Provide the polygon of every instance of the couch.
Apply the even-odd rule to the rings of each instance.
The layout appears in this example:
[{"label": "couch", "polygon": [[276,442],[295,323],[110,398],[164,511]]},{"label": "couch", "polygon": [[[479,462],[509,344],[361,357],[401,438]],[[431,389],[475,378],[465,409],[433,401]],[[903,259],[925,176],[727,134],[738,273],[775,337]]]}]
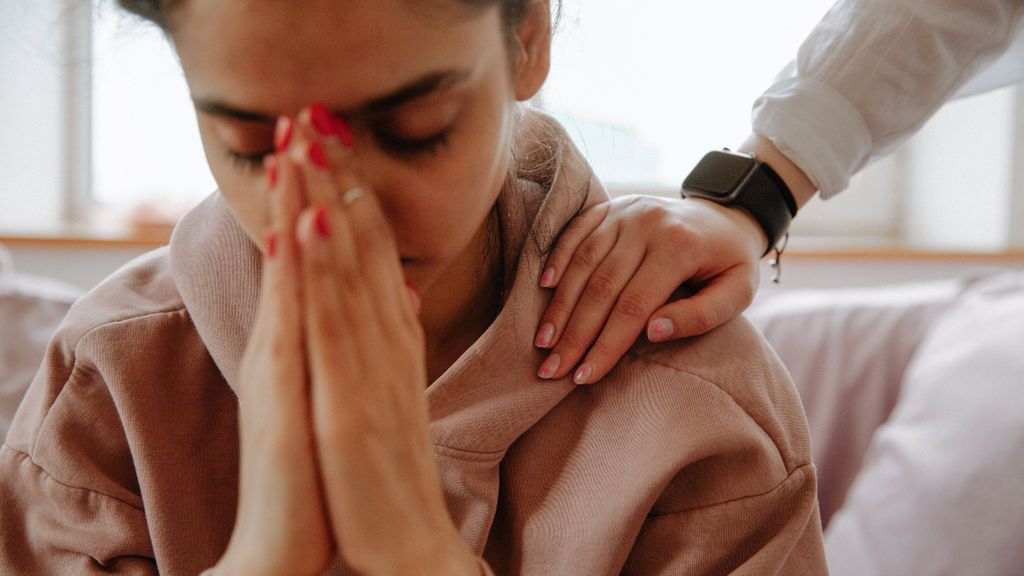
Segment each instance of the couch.
[{"label": "couch", "polygon": [[864,289],[795,291],[758,303],[747,315],[760,327],[794,377],[808,416],[814,457],[819,473],[819,494],[831,572],[834,576],[911,575],[1024,575],[1024,272],[986,271],[949,281]]},{"label": "couch", "polygon": [[[993,271],[941,282],[847,290],[796,290],[760,300],[747,315],[764,333],[794,377],[808,414],[814,455],[819,474],[819,495],[826,534],[826,549],[832,573],[840,576],[968,574],[972,576],[1024,574],[1024,272]],[[45,343],[79,292],[72,287],[44,279],[15,275],[8,257],[0,247],[0,438],[4,435],[19,400],[41,360]]]},{"label": "couch", "polygon": [[16,274],[8,251],[0,244],[0,438],[4,437],[25,389],[31,381],[42,360],[46,344],[73,302],[80,296],[81,291],[75,287],[49,279]]}]

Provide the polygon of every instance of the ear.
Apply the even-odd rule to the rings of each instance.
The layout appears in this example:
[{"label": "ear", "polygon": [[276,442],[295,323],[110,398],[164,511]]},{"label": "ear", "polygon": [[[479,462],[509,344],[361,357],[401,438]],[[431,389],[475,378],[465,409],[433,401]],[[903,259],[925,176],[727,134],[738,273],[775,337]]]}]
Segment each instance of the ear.
[{"label": "ear", "polygon": [[550,0],[528,0],[529,4],[525,16],[516,33],[516,99],[523,102],[535,96],[548,77],[550,66],[550,57],[552,30],[550,7]]}]

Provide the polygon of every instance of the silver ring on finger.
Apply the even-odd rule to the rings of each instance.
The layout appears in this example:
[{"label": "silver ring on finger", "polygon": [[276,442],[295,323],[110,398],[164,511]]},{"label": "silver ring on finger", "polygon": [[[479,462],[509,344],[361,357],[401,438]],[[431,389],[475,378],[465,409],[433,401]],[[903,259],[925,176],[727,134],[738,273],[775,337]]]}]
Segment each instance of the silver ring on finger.
[{"label": "silver ring on finger", "polygon": [[364,189],[360,186],[356,186],[349,189],[343,194],[341,199],[343,205],[347,206],[353,204],[357,200],[362,197],[365,193]]}]

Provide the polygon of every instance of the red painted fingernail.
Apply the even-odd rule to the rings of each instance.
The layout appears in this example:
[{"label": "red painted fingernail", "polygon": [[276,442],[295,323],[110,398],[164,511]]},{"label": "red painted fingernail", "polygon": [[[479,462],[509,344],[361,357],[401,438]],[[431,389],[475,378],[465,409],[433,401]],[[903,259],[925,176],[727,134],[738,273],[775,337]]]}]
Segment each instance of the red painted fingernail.
[{"label": "red painted fingernail", "polygon": [[308,155],[309,159],[316,167],[327,170],[328,166],[328,161],[323,146],[318,142],[312,142],[309,146]]},{"label": "red painted fingernail", "polygon": [[266,251],[268,258],[273,259],[276,255],[277,242],[276,241],[276,234],[272,233],[267,235],[265,243],[266,243]]},{"label": "red painted fingernail", "polygon": [[550,347],[552,343],[555,331],[555,327],[549,322],[542,325],[538,331],[535,340],[535,346],[539,348],[545,349]]},{"label": "red painted fingernail", "polygon": [[669,340],[675,332],[674,324],[671,320],[662,318],[654,321],[650,324],[648,338],[652,342],[663,342]]},{"label": "red painted fingernail", "polygon": [[325,137],[334,135],[335,130],[334,119],[326,107],[321,103],[314,103],[310,105],[310,117],[312,125],[318,134]]},{"label": "red painted fingernail", "polygon": [[293,129],[293,124],[290,118],[286,116],[281,116],[278,120],[275,128],[274,143],[276,151],[280,152],[287,148],[291,140]]},{"label": "red painted fingernail", "polygon": [[319,207],[315,215],[314,223],[317,233],[324,238],[328,238],[330,234],[328,216],[326,211],[323,207]]},{"label": "red painted fingernail", "polygon": [[278,174],[277,167],[277,160],[275,155],[268,155],[264,157],[264,168],[266,172],[269,187],[272,188],[276,186]]},{"label": "red painted fingernail", "polygon": [[551,354],[544,362],[539,369],[538,376],[543,379],[548,379],[552,378],[559,368],[562,360],[558,354]]},{"label": "red painted fingernail", "polygon": [[339,139],[345,148],[350,149],[354,147],[355,141],[354,135],[349,126],[343,119],[334,116],[335,131]]},{"label": "red painted fingernail", "polygon": [[554,268],[548,268],[543,274],[540,280],[540,286],[543,288],[549,288],[553,286],[555,276],[556,272]]},{"label": "red painted fingernail", "polygon": [[310,106],[310,112],[311,122],[315,130],[323,137],[337,136],[345,148],[352,148],[354,145],[354,136],[348,124],[341,118],[332,114],[322,103],[315,103]]}]

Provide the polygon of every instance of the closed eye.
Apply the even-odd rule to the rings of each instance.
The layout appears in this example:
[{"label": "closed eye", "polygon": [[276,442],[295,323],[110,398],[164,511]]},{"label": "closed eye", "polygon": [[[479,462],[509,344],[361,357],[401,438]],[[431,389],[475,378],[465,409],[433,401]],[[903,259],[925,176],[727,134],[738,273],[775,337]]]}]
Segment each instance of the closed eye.
[{"label": "closed eye", "polygon": [[436,134],[429,137],[418,139],[411,139],[400,137],[384,131],[378,131],[375,136],[380,146],[388,152],[400,156],[410,157],[430,154],[435,155],[439,153],[442,148],[448,147],[450,134],[452,129],[449,127]]},{"label": "closed eye", "polygon": [[264,160],[268,155],[273,154],[273,148],[252,154],[245,154],[229,149],[227,152],[228,158],[235,167],[244,172],[254,172],[262,169]]}]

